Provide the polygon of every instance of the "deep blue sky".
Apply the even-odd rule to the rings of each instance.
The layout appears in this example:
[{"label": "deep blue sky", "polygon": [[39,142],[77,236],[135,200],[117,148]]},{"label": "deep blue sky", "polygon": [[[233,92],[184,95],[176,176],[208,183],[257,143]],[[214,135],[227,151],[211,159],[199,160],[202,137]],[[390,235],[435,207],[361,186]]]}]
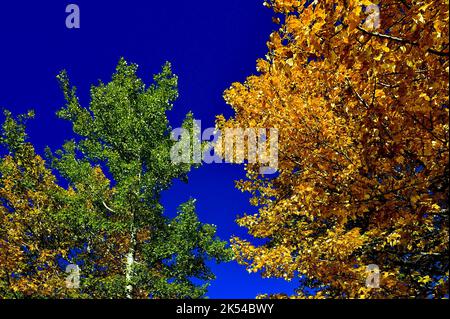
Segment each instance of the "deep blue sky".
[{"label": "deep blue sky", "polygon": [[[196,118],[202,120],[203,127],[213,126],[216,114],[232,115],[232,109],[223,102],[222,93],[232,82],[244,80],[247,76],[255,73],[255,61],[266,54],[265,44],[270,33],[277,26],[271,23],[272,12],[262,6],[263,0],[199,0],[195,1],[177,0],[166,1],[146,0],[112,1],[100,0],[0,1],[0,107],[5,107],[17,114],[32,108],[36,111],[36,120],[30,122],[28,131],[31,139],[41,153],[46,145],[54,149],[60,148],[65,139],[72,137],[70,124],[56,118],[55,111],[65,103],[55,78],[60,70],[67,69],[73,84],[77,86],[83,104],[87,104],[89,86],[99,80],[108,81],[121,55],[140,66],[140,75],[147,84],[166,60],[172,62],[174,71],[179,77],[179,89],[180,97],[169,117],[173,127],[178,126],[187,111],[192,110]],[[234,223],[237,215],[254,212],[255,208],[248,205],[248,196],[234,188],[234,181],[244,176],[243,167],[238,165],[218,164],[203,166],[190,174],[189,184],[176,183],[172,189],[164,193],[163,200],[168,214],[172,215],[178,205],[191,197],[197,198],[197,207],[201,221],[218,225],[218,234],[223,239],[229,239],[233,234],[247,238],[246,231]],[[262,279],[259,274],[248,274],[244,268],[234,263],[211,265],[218,278],[211,285],[208,296],[212,298],[253,298],[259,293],[285,292],[292,293],[295,284],[276,279]],[[70,3],[78,4],[81,12],[81,29],[69,29],[65,28],[65,7]]]}]

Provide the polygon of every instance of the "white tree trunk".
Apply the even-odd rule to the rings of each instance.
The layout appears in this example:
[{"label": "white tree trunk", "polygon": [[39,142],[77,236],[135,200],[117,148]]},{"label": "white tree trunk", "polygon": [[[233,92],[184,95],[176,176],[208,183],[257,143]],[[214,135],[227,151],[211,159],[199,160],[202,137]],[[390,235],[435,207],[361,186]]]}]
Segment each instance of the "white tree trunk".
[{"label": "white tree trunk", "polygon": [[135,261],[135,257],[136,235],[136,231],[134,227],[132,227],[130,245],[129,251],[128,251],[126,259],[126,284],[127,282],[126,289],[126,296],[128,299],[132,299],[133,287],[132,282],[133,272],[133,268]]}]

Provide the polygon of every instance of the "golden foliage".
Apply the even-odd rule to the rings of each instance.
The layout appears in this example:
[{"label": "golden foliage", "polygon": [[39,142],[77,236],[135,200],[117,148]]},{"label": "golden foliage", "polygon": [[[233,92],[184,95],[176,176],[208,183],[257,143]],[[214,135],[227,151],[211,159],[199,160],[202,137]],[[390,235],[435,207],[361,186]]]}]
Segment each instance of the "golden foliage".
[{"label": "golden foliage", "polygon": [[35,154],[31,145],[25,144],[15,156],[8,155],[0,161],[1,169],[0,197],[4,204],[0,206],[0,263],[2,272],[0,278],[2,295],[8,297],[30,296],[34,295],[45,296],[61,296],[65,290],[64,280],[67,275],[60,271],[56,263],[56,256],[68,248],[63,239],[57,247],[51,244],[52,238],[64,238],[52,219],[48,218],[48,214],[61,208],[54,196],[64,190],[55,184],[55,179],[51,172],[45,168],[43,159]]},{"label": "golden foliage", "polygon": [[[235,83],[225,93],[225,98],[237,114],[231,119],[218,118],[218,127],[274,127],[279,129],[279,173],[276,178],[269,179],[258,175],[258,165],[247,165],[248,180],[239,182],[237,187],[254,195],[253,204],[261,205],[257,214],[240,218],[238,224],[247,227],[251,235],[269,239],[268,244],[257,247],[245,240],[234,238],[233,245],[238,261],[247,266],[249,271],[263,271],[263,275],[290,279],[303,275],[316,282],[320,292],[314,297],[356,298],[441,297],[448,293],[448,247],[449,103],[448,0],[403,1],[391,0],[379,2],[380,26],[367,22],[364,8],[371,3],[366,0],[333,1],[321,0],[305,6],[305,1],[275,0],[264,4],[285,15],[280,30],[271,34],[266,58],[257,62],[258,75],[248,77],[245,83]],[[381,270],[381,284],[379,290],[365,287],[366,266],[370,264],[378,264]],[[298,297],[306,297],[299,289]]]}]

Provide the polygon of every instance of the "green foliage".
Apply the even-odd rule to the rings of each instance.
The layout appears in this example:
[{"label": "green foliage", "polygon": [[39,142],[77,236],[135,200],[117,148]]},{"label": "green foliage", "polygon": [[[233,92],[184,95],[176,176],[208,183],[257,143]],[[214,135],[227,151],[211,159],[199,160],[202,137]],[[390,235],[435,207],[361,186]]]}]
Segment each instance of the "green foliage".
[{"label": "green foliage", "polygon": [[[196,286],[191,279],[196,278],[206,282],[214,278],[205,264],[206,259],[214,258],[221,262],[231,257],[224,243],[215,238],[215,229],[209,225],[203,225],[198,221],[192,201],[182,205],[178,217],[171,221],[163,216],[163,208],[160,203],[160,193],[171,186],[174,179],[186,180],[186,175],[191,168],[191,164],[173,164],[170,159],[170,150],[174,143],[170,137],[171,129],[166,116],[177,96],[177,77],[172,73],[170,63],[165,63],[160,74],[154,75],[154,83],[148,87],[136,76],[137,66],[121,59],[110,83],[91,86],[91,100],[88,107],[81,106],[75,88],[70,87],[68,76],[64,71],[58,77],[68,104],[57,113],[60,117],[72,122],[74,131],[80,140],[67,142],[62,150],[58,151],[52,161],[55,168],[69,180],[76,190],[78,180],[86,180],[86,173],[90,166],[99,165],[109,172],[114,183],[110,198],[100,197],[105,192],[98,192],[95,196],[103,206],[103,214],[107,213],[115,222],[108,225],[101,223],[107,232],[118,231],[124,238],[120,250],[127,253],[123,257],[125,282],[129,288],[122,287],[128,297],[150,295],[154,297],[201,297],[205,292],[206,286]],[[188,115],[183,125],[189,126],[193,116]]]},{"label": "green foliage", "polygon": [[[32,112],[14,119],[7,111],[1,142],[6,145],[10,153],[0,167],[0,194],[3,204],[0,216],[3,221],[9,221],[10,206],[14,208],[13,217],[19,212],[27,218],[14,220],[14,234],[4,227],[0,228],[0,241],[11,244],[0,246],[0,259],[10,264],[4,279],[0,279],[0,297],[12,296],[16,297],[123,298],[199,298],[204,296],[209,283],[215,277],[206,265],[207,260],[226,261],[231,259],[231,252],[224,242],[217,239],[215,226],[201,223],[196,214],[193,199],[180,206],[177,216],[173,219],[166,218],[160,200],[161,192],[170,188],[175,179],[187,181],[187,175],[193,164],[173,164],[170,159],[170,151],[175,142],[170,137],[171,129],[166,116],[177,96],[177,77],[173,75],[169,63],[164,65],[161,72],[154,76],[154,83],[147,87],[136,74],[138,66],[121,59],[109,83],[101,83],[91,87],[91,101],[87,107],[81,106],[75,87],[71,87],[67,73],[63,71],[58,77],[67,104],[57,113],[59,117],[72,123],[75,137],[54,153],[48,148],[46,154],[51,166],[69,183],[68,190],[56,185],[56,178],[26,140],[25,121],[33,116]],[[27,229],[21,222],[32,220],[34,215],[40,218],[35,224],[45,226],[41,233],[48,237],[31,236],[29,245],[36,254],[44,257],[48,267],[41,271],[41,277],[34,271],[12,283],[8,275],[24,268],[21,247]],[[65,289],[63,279],[67,276],[56,263],[57,255],[81,266],[81,288],[76,290]],[[183,127],[193,128],[193,115],[187,114]],[[42,198],[38,212],[32,202],[37,197]],[[72,248],[79,248],[76,256],[69,253]],[[49,280],[37,280],[43,276]],[[40,265],[31,262],[32,267]],[[21,155],[27,150],[27,156]]]}]

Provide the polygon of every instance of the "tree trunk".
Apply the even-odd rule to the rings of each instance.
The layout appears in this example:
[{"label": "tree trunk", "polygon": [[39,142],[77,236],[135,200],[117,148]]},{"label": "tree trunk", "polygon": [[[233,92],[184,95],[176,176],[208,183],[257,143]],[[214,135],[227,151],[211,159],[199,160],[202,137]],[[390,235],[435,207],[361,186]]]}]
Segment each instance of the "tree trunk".
[{"label": "tree trunk", "polygon": [[133,224],[131,232],[130,246],[126,259],[126,289],[125,287],[126,296],[128,299],[132,299],[133,291],[132,279],[133,275],[132,273],[135,260],[136,237],[136,230],[134,226]]}]

